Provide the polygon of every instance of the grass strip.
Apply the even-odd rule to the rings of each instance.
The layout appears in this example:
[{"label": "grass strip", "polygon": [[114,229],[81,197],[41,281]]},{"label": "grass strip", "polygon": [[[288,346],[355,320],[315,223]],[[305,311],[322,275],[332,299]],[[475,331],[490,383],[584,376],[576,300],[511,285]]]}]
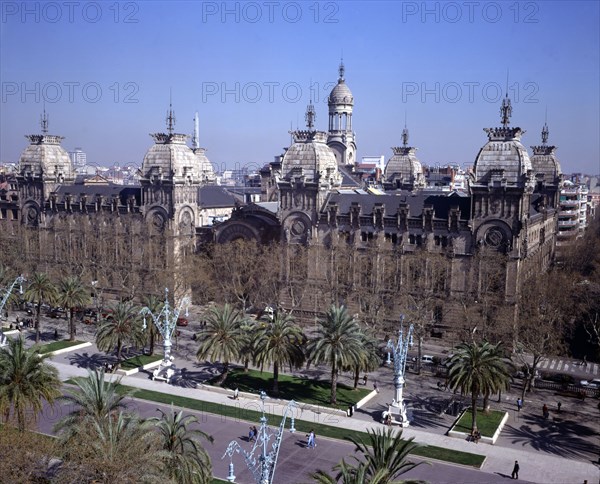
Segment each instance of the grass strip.
[{"label": "grass strip", "polygon": [[[327,381],[303,378],[285,374],[280,374],[278,380],[279,398],[286,400],[294,400],[304,403],[330,407],[331,384]],[[244,371],[240,369],[235,369],[230,372],[222,387],[233,389],[237,388],[241,391],[255,393],[261,390],[269,391],[272,387],[273,379],[273,373],[252,370]],[[337,405],[333,407],[345,410],[359,401],[371,392],[367,388],[359,388],[355,389],[342,384],[337,384]],[[218,376],[206,382],[210,384],[220,377]]]},{"label": "grass strip", "polygon": [[[488,413],[481,411],[477,411],[477,427],[482,436],[484,436],[492,438],[499,426],[506,412],[492,410]],[[467,409],[452,430],[462,432],[470,433],[472,429],[472,413],[471,409]]]},{"label": "grass strip", "polygon": [[[255,406],[257,410],[235,406],[230,406],[203,401],[187,397],[182,397],[155,391],[136,388],[120,384],[118,390],[121,393],[129,392],[133,397],[184,408],[191,410],[219,415],[236,420],[244,420],[256,423],[263,414],[259,411],[260,405],[257,401]],[[426,458],[430,458],[462,465],[480,468],[486,456],[434,446],[421,446],[413,451],[414,455]],[[347,437],[360,435],[366,438],[368,434],[322,423],[316,423],[295,419],[296,432],[307,433],[312,429],[320,436],[341,440],[347,439]],[[268,420],[281,418],[281,416],[266,412]],[[326,414],[325,418],[332,420],[339,417]],[[67,380],[67,383],[72,383],[72,380]]]},{"label": "grass strip", "polygon": [[78,345],[85,343],[84,341],[78,341],[60,340],[62,341],[57,341],[43,345],[38,346],[40,353],[44,354],[62,349]]},{"label": "grass strip", "polygon": [[147,364],[162,360],[163,357],[160,355],[139,355],[134,357],[122,361],[120,367],[124,370],[129,370],[142,367]]}]

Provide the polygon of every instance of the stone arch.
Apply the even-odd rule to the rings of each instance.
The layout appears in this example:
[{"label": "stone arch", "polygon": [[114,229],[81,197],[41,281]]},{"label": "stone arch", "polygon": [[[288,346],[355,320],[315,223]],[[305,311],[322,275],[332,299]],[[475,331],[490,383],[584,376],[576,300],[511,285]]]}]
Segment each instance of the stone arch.
[{"label": "stone arch", "polygon": [[215,241],[218,243],[226,243],[241,239],[246,240],[253,240],[260,241],[260,236],[254,227],[246,223],[239,221],[231,221],[231,222],[223,224],[224,226],[218,228],[215,237]]},{"label": "stone arch", "polygon": [[23,207],[21,213],[21,222],[25,225],[33,227],[37,227],[40,222],[40,216],[41,212],[40,207],[38,203],[30,200]]},{"label": "stone arch", "polygon": [[285,239],[287,243],[305,244],[311,238],[312,228],[312,223],[310,218],[305,213],[296,211],[289,214],[283,222],[283,227]]},{"label": "stone arch", "polygon": [[512,240],[513,234],[509,225],[502,220],[494,219],[485,222],[476,229],[475,238],[478,246],[485,246],[503,252],[509,252],[512,248]]}]

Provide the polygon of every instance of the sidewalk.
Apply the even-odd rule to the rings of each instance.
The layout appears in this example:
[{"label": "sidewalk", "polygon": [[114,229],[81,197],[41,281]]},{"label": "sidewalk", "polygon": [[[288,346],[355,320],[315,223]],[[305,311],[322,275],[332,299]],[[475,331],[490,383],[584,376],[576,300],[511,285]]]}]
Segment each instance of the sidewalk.
[{"label": "sidewalk", "polygon": [[[544,442],[535,441],[540,438],[540,429],[546,432],[535,420],[536,408],[541,406],[538,395],[527,396],[525,409],[529,414],[512,415],[508,423],[497,445],[476,444],[444,435],[454,418],[435,414],[428,406],[432,400],[441,400],[452,396],[452,392],[439,392],[435,385],[435,379],[408,374],[405,395],[409,408],[422,419],[426,413],[427,419],[425,425],[417,420],[402,432],[406,438],[413,437],[419,443],[485,455],[486,459],[482,467],[483,472],[509,475],[515,460],[521,463],[521,478],[532,482],[549,483],[568,483],[598,482],[600,478],[600,468],[589,460],[585,462],[578,453],[577,458],[569,459],[564,457],[575,453],[569,448],[570,440],[579,438],[580,427],[570,428],[568,434],[554,430],[543,435]],[[385,365],[370,374],[368,385],[377,382],[380,392],[352,417],[341,417],[337,414],[328,414],[325,409],[317,411],[301,406],[296,411],[295,417],[302,420],[362,431],[381,425],[378,420],[381,410],[385,409],[394,396],[392,370]],[[122,383],[134,387],[225,405],[260,410],[260,399],[242,394],[237,401],[230,398],[231,394],[197,388],[195,383],[186,387],[150,380],[147,373],[139,373],[135,375],[122,377]],[[86,367],[92,367],[107,359],[113,359],[100,353],[94,345],[84,349],[52,357],[51,361],[58,369],[62,380],[74,377],[87,375]],[[178,369],[187,368],[186,373],[201,381],[211,376],[215,367],[197,362],[195,357],[196,343],[191,340],[192,328],[180,328],[182,334],[174,348],[175,364]],[[564,415],[575,414],[575,420],[597,421],[597,411],[590,405],[575,407],[575,402],[563,401]],[[264,402],[268,412],[282,416],[288,402],[269,398]],[[312,378],[328,378],[329,370],[321,368],[297,371]],[[49,340],[56,326],[65,333],[66,324],[62,321],[44,323],[44,330]],[[594,434],[589,436],[588,442],[576,440],[579,447],[586,446],[588,452],[594,447],[598,448],[598,433],[596,429]],[[502,403],[493,405],[511,412],[516,398],[514,394],[505,395]],[[78,339],[93,341],[93,328],[80,325]],[[350,384],[351,380],[347,375],[341,375],[341,383]],[[550,448],[546,441],[555,442],[554,448]],[[30,338],[31,334],[24,331],[24,335]]]},{"label": "sidewalk", "polygon": [[[599,468],[594,464],[549,455],[543,452],[533,452],[514,446],[510,448],[483,444],[474,444],[469,442],[408,427],[403,431],[403,435],[408,438],[413,437],[418,443],[431,445],[485,455],[486,459],[481,470],[490,473],[509,474],[516,459],[521,462],[521,475],[523,479],[539,483],[598,482],[600,475]],[[122,377],[122,383],[129,386],[225,405],[260,410],[260,402],[258,397],[250,398],[240,394],[239,400],[232,400],[229,394],[193,388],[186,388],[153,381],[148,378],[146,373]],[[328,415],[325,411],[317,413],[313,410],[298,408],[295,413],[295,418],[364,432],[368,429],[381,426],[365,413],[356,412],[353,417],[339,417],[335,415]],[[70,364],[53,361],[63,380],[73,377],[87,375],[87,370]],[[269,399],[265,403],[266,410],[277,415],[283,415],[288,401]],[[115,378],[112,374],[106,378]]]}]

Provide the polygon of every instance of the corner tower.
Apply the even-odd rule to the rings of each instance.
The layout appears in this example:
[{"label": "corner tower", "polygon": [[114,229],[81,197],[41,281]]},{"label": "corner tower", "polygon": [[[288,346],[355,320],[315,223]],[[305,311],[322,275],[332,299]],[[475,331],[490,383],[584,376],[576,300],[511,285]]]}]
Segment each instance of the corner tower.
[{"label": "corner tower", "polygon": [[562,175],[560,163],[556,155],[556,146],[551,146],[547,144],[549,133],[546,121],[541,132],[542,145],[537,146],[531,146],[533,153],[531,160],[533,172],[535,179],[535,192],[540,193],[544,195],[546,205],[551,208],[557,208]]},{"label": "corner tower", "polygon": [[36,226],[41,222],[44,215],[45,202],[50,198],[50,194],[56,191],[60,185],[74,183],[75,175],[70,157],[60,143],[65,137],[48,134],[48,117],[44,109],[41,119],[41,128],[42,134],[26,135],[30,143],[21,154],[19,161],[18,173],[21,222],[28,225]]},{"label": "corner tower", "polygon": [[341,177],[334,152],[327,144],[327,134],[314,129],[315,112],[312,103],[308,106],[306,114],[307,130],[292,131],[293,143],[287,150],[281,162],[281,177],[278,183],[280,198],[279,216],[283,227],[283,236],[286,241],[292,243],[307,243],[312,239],[313,229],[317,224],[319,213],[329,190],[341,186]]},{"label": "corner tower", "polygon": [[328,98],[329,118],[329,123],[327,137],[327,145],[334,152],[338,165],[354,165],[356,161],[356,150],[355,135],[353,130],[352,119],[353,108],[354,102],[352,93],[345,82],[345,68],[342,60],[339,67],[339,77],[336,85],[331,92]]}]

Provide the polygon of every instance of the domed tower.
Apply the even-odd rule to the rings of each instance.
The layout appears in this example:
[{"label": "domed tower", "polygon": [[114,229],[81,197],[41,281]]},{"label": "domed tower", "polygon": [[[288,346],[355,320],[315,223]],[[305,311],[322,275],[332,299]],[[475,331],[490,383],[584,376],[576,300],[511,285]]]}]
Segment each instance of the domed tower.
[{"label": "domed tower", "polygon": [[416,156],[416,148],[408,146],[408,142],[409,134],[406,125],[402,133],[403,147],[392,147],[393,155],[387,162],[384,172],[384,189],[389,190],[398,189],[409,190],[411,191],[416,189],[425,187],[425,180],[420,162]]},{"label": "domed tower", "polygon": [[533,153],[531,160],[533,172],[535,179],[535,192],[544,194],[546,206],[550,208],[556,208],[558,205],[559,191],[562,174],[559,160],[556,155],[556,147],[547,145],[549,133],[547,123],[545,123],[541,132],[542,144],[538,146],[531,146]]},{"label": "domed tower", "polygon": [[345,68],[342,61],[339,67],[339,77],[336,85],[331,92],[328,98],[329,120],[327,144],[334,153],[338,164],[343,165],[354,165],[356,161],[356,150],[355,137],[352,124],[352,115],[354,102],[352,93],[345,82]]},{"label": "domed tower", "polygon": [[30,142],[20,156],[18,171],[20,209],[22,222],[31,225],[37,226],[43,216],[45,203],[49,198],[51,193],[56,191],[58,186],[73,183],[75,176],[71,160],[66,150],[61,146],[62,136],[48,135],[48,117],[44,109],[41,119],[41,126],[42,134],[30,135],[25,136]]},{"label": "domed tower", "polygon": [[195,235],[195,228],[198,218],[197,210],[198,204],[198,190],[203,180],[202,171],[198,156],[186,144],[188,136],[183,134],[174,133],[175,117],[171,106],[167,116],[167,133],[155,133],[150,135],[154,141],[154,145],[149,149],[144,158],[141,170],[140,183],[142,187],[142,203],[145,219],[160,231],[168,226],[173,229],[176,235],[184,235],[191,236]]},{"label": "domed tower", "polygon": [[311,239],[312,233],[312,228],[317,222],[319,211],[325,200],[328,190],[341,185],[342,177],[338,169],[335,152],[327,145],[327,134],[314,129],[315,112],[312,103],[308,106],[306,114],[307,129],[290,132],[293,136],[293,143],[287,150],[283,157],[281,164],[281,177],[278,183],[280,198],[279,214],[283,229],[283,236],[288,242],[299,243],[305,243]]},{"label": "domed tower", "polygon": [[521,239],[522,229],[529,216],[530,200],[533,189],[532,165],[527,151],[520,141],[524,131],[520,127],[508,127],[512,109],[510,100],[507,95],[502,103],[501,112],[502,127],[485,128],[489,141],[479,150],[469,184],[472,200],[473,231],[476,244],[487,246],[505,253],[511,252],[515,257],[520,257],[523,249],[521,242],[526,242],[526,235]]}]

